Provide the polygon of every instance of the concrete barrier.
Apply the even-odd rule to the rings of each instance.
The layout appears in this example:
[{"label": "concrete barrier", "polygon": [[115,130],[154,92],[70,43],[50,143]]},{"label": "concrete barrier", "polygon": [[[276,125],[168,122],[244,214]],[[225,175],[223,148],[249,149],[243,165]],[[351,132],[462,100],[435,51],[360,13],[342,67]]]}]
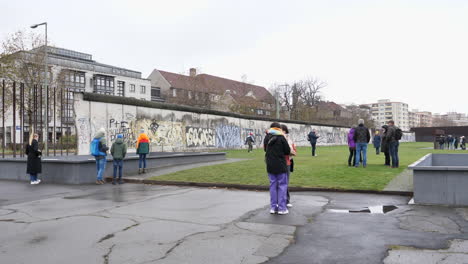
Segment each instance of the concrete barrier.
[{"label": "concrete barrier", "polygon": [[[96,165],[95,160],[92,156],[86,155],[79,155],[80,156],[44,157],[42,160],[42,173],[39,178],[45,183],[74,184],[88,184],[96,182]],[[169,166],[224,160],[226,159],[226,153],[222,152],[176,152],[166,153],[152,152],[147,158],[147,169]],[[8,180],[29,181],[29,175],[26,174],[26,158],[6,158],[0,160],[0,180]],[[125,158],[123,168],[124,175],[129,175],[136,174],[138,170],[138,164],[139,158],[134,154]],[[112,158],[108,156],[107,161],[106,169],[104,177],[113,174]]]},{"label": "concrete barrier", "polygon": [[407,167],[413,171],[414,197],[415,203],[424,204],[459,205],[468,205],[468,154],[429,154]]}]

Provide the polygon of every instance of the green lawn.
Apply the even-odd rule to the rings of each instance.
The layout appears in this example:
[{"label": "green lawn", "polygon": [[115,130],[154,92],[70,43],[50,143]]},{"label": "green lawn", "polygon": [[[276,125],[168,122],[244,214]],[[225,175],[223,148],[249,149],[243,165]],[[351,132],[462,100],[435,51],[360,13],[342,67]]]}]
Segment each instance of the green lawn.
[{"label": "green lawn", "polygon": [[[298,154],[295,158],[295,170],[292,174],[290,180],[290,186],[315,187],[361,190],[382,190],[395,176],[403,171],[406,167],[426,154],[431,152],[444,153],[463,153],[460,151],[421,149],[427,147],[431,147],[432,143],[402,143],[399,148],[400,158],[400,168],[392,169],[384,166],[384,154],[376,155],[373,147],[369,143],[368,154],[368,163],[367,168],[356,168],[347,166],[347,160],[349,152],[346,146],[317,147],[317,157],[311,157],[310,147],[302,147],[298,149]],[[260,185],[269,185],[264,160],[264,150],[254,150],[254,153],[249,153],[245,150],[228,150],[227,158],[245,158],[250,160],[245,161],[197,168],[151,178],[157,180],[237,184]]]}]

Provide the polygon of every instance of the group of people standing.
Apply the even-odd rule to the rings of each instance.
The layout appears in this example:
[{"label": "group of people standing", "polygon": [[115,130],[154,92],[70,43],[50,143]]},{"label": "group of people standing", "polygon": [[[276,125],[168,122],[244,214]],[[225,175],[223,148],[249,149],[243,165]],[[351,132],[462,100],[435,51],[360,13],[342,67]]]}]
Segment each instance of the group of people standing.
[{"label": "group of people standing", "polygon": [[438,139],[439,145],[439,149],[446,149],[453,150],[458,149],[459,145],[462,150],[466,150],[466,140],[464,136],[459,137],[457,136],[448,135],[447,137],[443,136],[440,136]]},{"label": "group of people standing", "polygon": [[[393,168],[399,168],[399,157],[398,153],[399,145],[399,141],[402,137],[402,132],[395,124],[393,120],[390,120],[386,125],[382,126],[382,130],[377,130],[373,138],[373,144],[378,156],[382,151],[385,156],[385,166],[390,166]],[[367,147],[371,137],[369,130],[364,124],[364,119],[359,119],[357,127],[352,127],[348,134],[348,145],[349,149],[348,166],[353,166],[357,168],[362,164],[365,169],[367,166]]]},{"label": "group of people standing", "polygon": [[[100,185],[105,183],[103,177],[107,161],[107,152],[109,149],[106,145],[105,129],[101,127],[95,135],[90,147],[91,151],[91,155],[95,156],[97,173],[96,184]],[[110,154],[112,155],[113,161],[113,179],[112,184],[123,184],[122,175],[123,165],[123,161],[127,153],[127,146],[123,139],[123,134],[118,134],[110,149]],[[150,151],[149,150],[150,141],[143,128],[140,132],[136,145],[136,152],[139,156],[139,169],[138,173],[145,173],[147,164],[146,162],[146,158]]]},{"label": "group of people standing", "polygon": [[284,215],[289,213],[288,207],[292,207],[290,201],[290,197],[288,189],[290,174],[294,169],[294,160],[293,158],[296,154],[296,145],[289,136],[289,131],[286,125],[275,122],[270,125],[270,129],[268,129],[265,137],[263,143],[265,154],[266,168],[270,183],[270,213],[275,214]]}]

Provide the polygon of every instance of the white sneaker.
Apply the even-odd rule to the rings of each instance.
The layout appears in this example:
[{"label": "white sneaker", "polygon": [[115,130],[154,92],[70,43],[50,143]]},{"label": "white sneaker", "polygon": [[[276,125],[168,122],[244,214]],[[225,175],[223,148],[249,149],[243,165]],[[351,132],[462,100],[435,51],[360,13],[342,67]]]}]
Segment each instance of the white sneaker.
[{"label": "white sneaker", "polygon": [[32,185],[37,184],[36,181],[31,181],[30,184]]},{"label": "white sneaker", "polygon": [[277,212],[273,209],[270,209],[270,214],[275,214]]},{"label": "white sneaker", "polygon": [[278,210],[278,214],[281,215],[285,215],[289,213],[290,212],[286,209],[287,210],[279,211]]},{"label": "white sneaker", "polygon": [[36,182],[36,184],[39,184],[41,181],[39,178]]},{"label": "white sneaker", "polygon": [[293,207],[294,206],[290,203],[289,202],[286,206],[289,208]]}]

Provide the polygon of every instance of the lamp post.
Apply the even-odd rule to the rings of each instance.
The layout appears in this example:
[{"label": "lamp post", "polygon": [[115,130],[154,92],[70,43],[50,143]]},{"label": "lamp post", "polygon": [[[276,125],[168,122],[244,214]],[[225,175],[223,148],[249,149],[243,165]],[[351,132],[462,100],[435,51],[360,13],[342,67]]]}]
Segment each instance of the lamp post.
[{"label": "lamp post", "polygon": [[44,62],[45,66],[44,71],[44,83],[46,91],[45,110],[44,118],[45,122],[45,131],[43,131],[44,149],[46,156],[48,153],[48,102],[48,97],[49,93],[48,84],[48,68],[47,57],[48,53],[47,46],[47,22],[42,22],[44,23],[36,24],[32,25],[31,28],[34,29],[40,26],[44,25],[45,27],[45,42],[44,49],[45,55]]},{"label": "lamp post", "polygon": [[[280,109],[279,96],[279,92],[277,88],[275,92],[276,108],[276,118],[279,119],[280,115]],[[285,83],[287,84],[278,85],[278,87],[289,87],[289,84]],[[288,119],[290,119],[290,111],[288,111]]]}]

